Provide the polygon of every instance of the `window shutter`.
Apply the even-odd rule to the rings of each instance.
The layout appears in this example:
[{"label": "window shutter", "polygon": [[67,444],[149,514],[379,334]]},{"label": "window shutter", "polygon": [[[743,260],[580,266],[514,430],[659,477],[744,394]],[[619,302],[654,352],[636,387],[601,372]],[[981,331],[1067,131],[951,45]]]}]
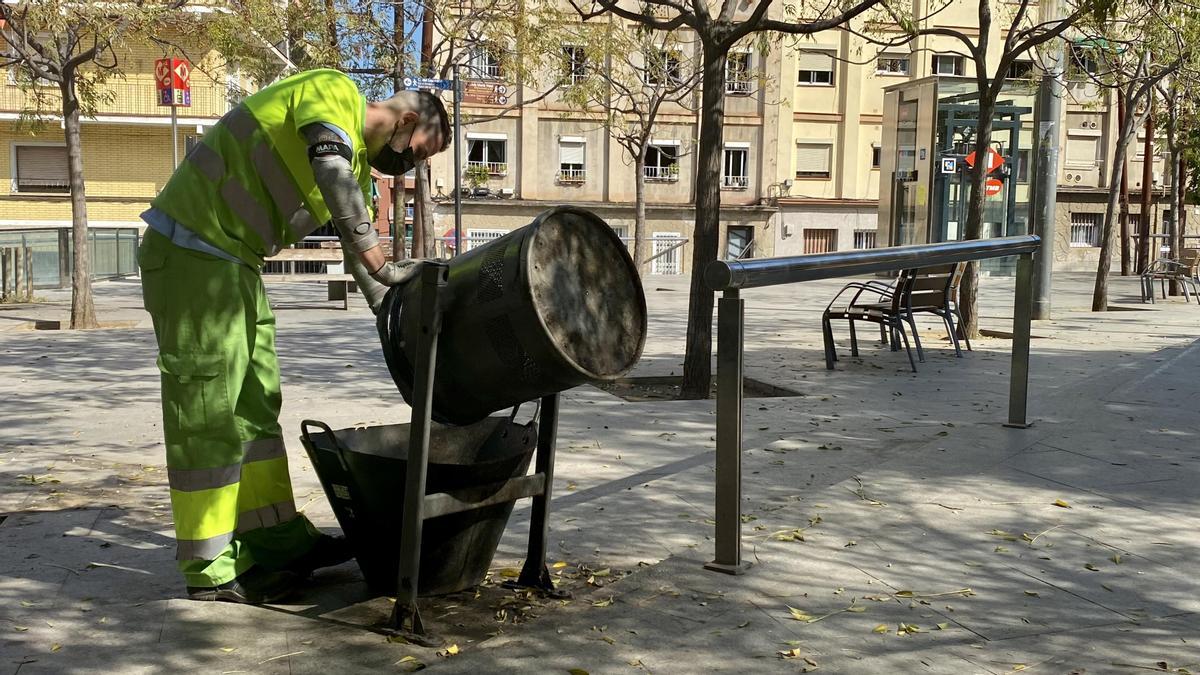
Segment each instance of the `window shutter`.
[{"label": "window shutter", "polygon": [[827,143],[798,143],[796,153],[796,172],[828,173],[830,169],[830,163],[831,145]]},{"label": "window shutter", "polygon": [[41,187],[48,188],[60,188],[69,186],[66,151],[66,147],[56,146],[16,146],[16,172],[19,185],[31,188]]},{"label": "window shutter", "polygon": [[818,71],[833,71],[833,57],[829,53],[821,52],[802,52],[799,56],[799,70]]},{"label": "window shutter", "polygon": [[1068,136],[1066,152],[1066,161],[1074,163],[1094,164],[1098,156],[1098,138],[1087,136]]},{"label": "window shutter", "polygon": [[576,142],[560,142],[559,148],[560,152],[560,164],[572,164],[583,165],[585,162],[585,144]]}]

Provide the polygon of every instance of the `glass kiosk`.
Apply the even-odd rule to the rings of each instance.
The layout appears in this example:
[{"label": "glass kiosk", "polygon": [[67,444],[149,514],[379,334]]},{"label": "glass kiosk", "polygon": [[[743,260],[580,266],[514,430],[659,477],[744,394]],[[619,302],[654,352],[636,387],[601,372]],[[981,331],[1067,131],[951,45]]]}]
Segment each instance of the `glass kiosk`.
[{"label": "glass kiosk", "polygon": [[[983,238],[1025,234],[1029,231],[1029,164],[1031,160],[1028,143],[1034,132],[1031,114],[1037,86],[1030,81],[1014,80],[1006,83],[996,106],[989,157],[978,159],[973,152],[978,113],[978,90],[974,78],[933,76],[888,87],[884,91],[878,241],[891,246],[959,240],[963,238],[968,205],[970,168],[981,161],[989,171],[981,233]],[[1005,258],[984,262],[981,270],[995,274],[1012,274],[1012,262]]]}]

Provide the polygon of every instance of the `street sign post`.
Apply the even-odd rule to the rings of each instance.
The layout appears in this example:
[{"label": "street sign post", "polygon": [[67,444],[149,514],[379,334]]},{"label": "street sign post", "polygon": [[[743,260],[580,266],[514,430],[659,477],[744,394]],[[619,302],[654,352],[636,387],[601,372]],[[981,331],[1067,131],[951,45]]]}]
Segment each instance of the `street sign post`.
[{"label": "street sign post", "polygon": [[463,83],[462,100],[467,103],[476,104],[507,105],[509,101],[507,85],[478,81],[468,81]]},{"label": "street sign post", "polygon": [[403,77],[402,82],[403,86],[409,90],[420,90],[424,89],[439,90],[449,90],[453,88],[453,80],[438,79],[419,77]]},{"label": "street sign post", "polygon": [[171,110],[171,122],[173,166],[178,166],[179,162],[177,120],[177,107],[191,107],[190,88],[190,75],[191,65],[186,59],[174,58],[164,58],[155,60],[155,80],[159,106],[169,106]]}]

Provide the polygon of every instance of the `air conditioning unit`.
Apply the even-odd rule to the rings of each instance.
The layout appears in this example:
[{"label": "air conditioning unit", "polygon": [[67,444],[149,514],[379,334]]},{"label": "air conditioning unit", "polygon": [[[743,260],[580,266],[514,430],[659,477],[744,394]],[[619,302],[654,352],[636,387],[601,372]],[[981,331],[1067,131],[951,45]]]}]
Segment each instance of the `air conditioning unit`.
[{"label": "air conditioning unit", "polygon": [[502,198],[512,198],[514,195],[514,189],[510,188],[503,188],[499,191]]},{"label": "air conditioning unit", "polygon": [[440,178],[438,178],[435,182],[435,187],[439,189],[444,189],[445,185],[444,179]]},{"label": "air conditioning unit", "polygon": [[1152,185],[1159,185],[1162,181],[1162,176],[1160,172],[1154,171],[1156,172],[1152,172]]}]

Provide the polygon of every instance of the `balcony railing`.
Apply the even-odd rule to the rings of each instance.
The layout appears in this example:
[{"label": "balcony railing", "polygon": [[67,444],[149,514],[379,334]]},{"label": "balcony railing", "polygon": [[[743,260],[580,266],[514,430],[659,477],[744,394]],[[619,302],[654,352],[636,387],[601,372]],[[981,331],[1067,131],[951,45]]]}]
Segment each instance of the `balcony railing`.
[{"label": "balcony railing", "polygon": [[670,182],[676,182],[679,178],[679,168],[677,164],[662,166],[648,166],[644,167],[644,178],[649,181]]},{"label": "balcony railing", "polygon": [[748,95],[751,91],[751,82],[747,80],[726,80],[725,93],[741,95]]},{"label": "balcony railing", "polygon": [[491,176],[505,176],[507,173],[507,164],[502,162],[485,162],[467,161],[467,170],[470,171],[474,170],[477,171],[482,167]]},{"label": "balcony railing", "polygon": [[723,178],[722,187],[729,189],[746,189],[748,186],[748,177],[744,176],[724,176]]},{"label": "balcony railing", "polygon": [[558,172],[557,179],[559,183],[568,184],[577,184],[586,182],[586,169],[563,169]]},{"label": "balcony railing", "polygon": [[[151,116],[170,117],[170,108],[158,106],[158,97],[153,81],[142,82],[113,82],[105,84],[103,88],[112,94],[98,103],[93,113],[99,115]],[[231,109],[230,98],[234,95],[223,85],[193,84],[191,88],[191,106],[177,108],[177,114],[182,117],[219,118]],[[0,112],[19,112],[36,109],[37,97],[15,85],[9,84],[0,84]],[[56,88],[38,87],[37,92],[42,99],[42,112],[47,115],[62,114],[59,94]]]}]

